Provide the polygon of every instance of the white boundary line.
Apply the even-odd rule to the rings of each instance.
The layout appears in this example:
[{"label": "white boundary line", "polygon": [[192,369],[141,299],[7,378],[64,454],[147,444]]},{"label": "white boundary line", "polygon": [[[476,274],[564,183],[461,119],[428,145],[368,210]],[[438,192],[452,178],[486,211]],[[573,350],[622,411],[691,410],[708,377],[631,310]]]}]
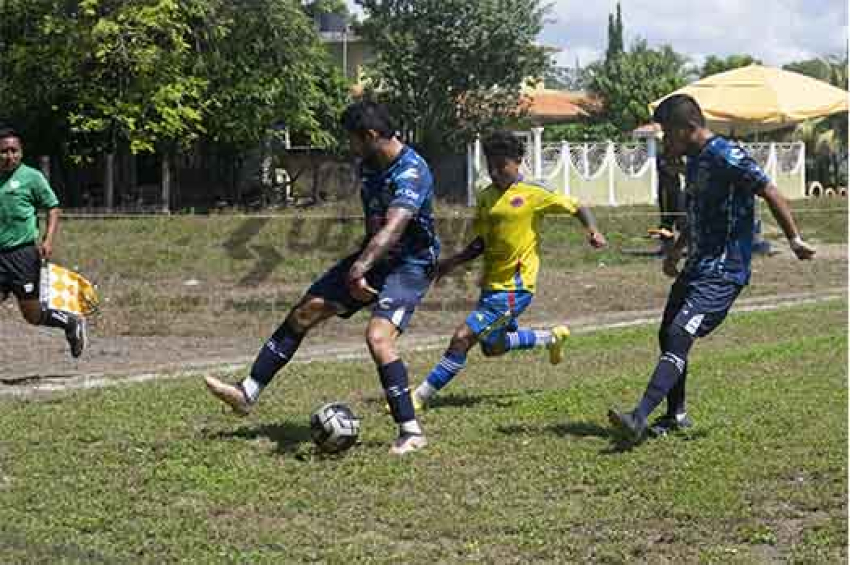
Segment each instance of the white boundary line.
[{"label": "white boundary line", "polygon": [[[119,376],[107,376],[111,373],[102,373],[67,378],[52,382],[48,379],[30,384],[8,385],[0,390],[0,396],[25,397],[41,394],[69,391],[94,389],[195,376],[202,372],[209,374],[223,374],[241,370],[254,361],[248,356],[221,361],[210,361],[186,364],[185,368]],[[847,297],[847,288],[817,293],[808,293],[755,297],[743,300],[729,314],[774,310],[841,299]],[[648,325],[658,323],[660,314],[653,311],[633,311],[616,314],[630,319],[605,323],[594,323],[599,317],[575,321],[571,326],[572,332],[577,334]],[[369,359],[369,355],[363,345],[325,349],[308,353],[292,361],[292,364],[309,364],[315,362],[334,362]],[[417,339],[417,346],[403,348],[407,352],[429,351],[445,347],[448,336],[430,336]],[[548,325],[544,322],[537,322],[532,325]]]}]

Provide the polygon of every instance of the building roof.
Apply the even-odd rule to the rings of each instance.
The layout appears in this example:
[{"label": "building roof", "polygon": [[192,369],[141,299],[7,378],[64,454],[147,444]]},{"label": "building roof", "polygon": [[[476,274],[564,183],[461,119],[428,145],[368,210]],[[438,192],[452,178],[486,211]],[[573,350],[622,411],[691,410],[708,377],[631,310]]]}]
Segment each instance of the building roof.
[{"label": "building roof", "polygon": [[520,106],[522,110],[526,111],[529,118],[534,122],[547,123],[573,121],[588,117],[598,109],[599,105],[596,100],[582,92],[576,92],[538,88],[526,91],[522,96]]}]

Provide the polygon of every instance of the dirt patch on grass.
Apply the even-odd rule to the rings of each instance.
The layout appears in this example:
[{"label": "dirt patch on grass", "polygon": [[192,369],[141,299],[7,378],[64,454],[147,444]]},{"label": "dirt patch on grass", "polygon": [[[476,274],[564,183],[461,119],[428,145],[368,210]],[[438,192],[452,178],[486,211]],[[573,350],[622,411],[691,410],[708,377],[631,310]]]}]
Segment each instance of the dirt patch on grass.
[{"label": "dirt patch on grass", "polygon": [[[49,379],[58,380],[88,375],[127,374],[251,362],[264,339],[273,332],[306,287],[305,283],[244,288],[234,284],[206,290],[202,285],[152,284],[131,289],[132,296],[106,292],[103,311],[92,321],[91,344],[81,360],[70,359],[62,332],[25,325],[11,299],[0,306],[0,362],[4,368],[0,382],[10,386]],[[644,311],[650,316],[659,316],[672,282],[660,273],[660,260],[648,257],[642,262],[612,266],[601,263],[570,272],[544,270],[538,285],[538,295],[523,319],[530,325],[542,322],[587,320],[616,321],[619,316]],[[753,283],[743,295],[744,299],[780,295],[840,291],[846,288],[847,244],[820,245],[817,261],[801,263],[782,248],[776,256],[755,258]],[[474,306],[478,294],[472,274],[453,286],[443,285],[433,289],[415,316],[407,344],[421,343],[423,339],[446,338]],[[361,344],[367,315],[364,311],[349,321],[332,320],[314,332],[301,356],[330,347],[342,350]]]}]

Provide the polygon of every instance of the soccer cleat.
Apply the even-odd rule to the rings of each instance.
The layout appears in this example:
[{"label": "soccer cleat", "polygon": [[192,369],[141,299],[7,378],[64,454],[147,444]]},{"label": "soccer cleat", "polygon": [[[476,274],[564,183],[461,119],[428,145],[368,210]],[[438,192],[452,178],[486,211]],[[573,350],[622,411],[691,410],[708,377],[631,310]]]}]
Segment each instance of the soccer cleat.
[{"label": "soccer cleat", "polygon": [[687,414],[679,414],[674,416],[666,415],[659,418],[649,427],[648,432],[654,437],[662,437],[674,431],[692,428],[694,424]]},{"label": "soccer cleat", "polygon": [[608,419],[612,426],[620,433],[626,436],[632,441],[639,441],[643,436],[646,430],[646,422],[642,421],[631,412],[622,413],[610,408],[608,415]]},{"label": "soccer cleat", "polygon": [[393,443],[390,449],[390,453],[394,455],[402,455],[425,448],[428,443],[424,434],[414,434],[408,433],[406,434],[401,434]]},{"label": "soccer cleat", "polygon": [[567,326],[555,326],[551,331],[552,335],[552,341],[548,346],[550,363],[554,365],[559,364],[563,359],[567,338],[570,336],[570,332]]},{"label": "soccer cleat", "polygon": [[75,358],[79,358],[82,354],[87,345],[88,340],[87,333],[87,326],[85,318],[78,316],[69,316],[69,324],[65,330],[66,338],[70,347],[71,355]]},{"label": "soccer cleat", "polygon": [[245,416],[249,414],[253,405],[249,402],[241,385],[231,385],[223,382],[213,377],[205,377],[205,383],[209,391],[217,398],[232,408],[234,412],[241,416]]},{"label": "soccer cleat", "polygon": [[[421,398],[415,391],[410,393],[411,398],[414,408],[415,412],[425,412],[428,408],[428,400]],[[384,405],[384,409],[386,413],[391,414],[391,409],[389,403],[385,402]]]}]

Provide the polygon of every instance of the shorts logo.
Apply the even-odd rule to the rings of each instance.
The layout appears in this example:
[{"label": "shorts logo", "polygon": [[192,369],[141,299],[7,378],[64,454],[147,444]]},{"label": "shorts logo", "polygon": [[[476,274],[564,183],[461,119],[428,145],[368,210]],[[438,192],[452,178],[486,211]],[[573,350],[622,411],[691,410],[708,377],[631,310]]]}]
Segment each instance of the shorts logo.
[{"label": "shorts logo", "polygon": [[25,293],[29,293],[33,292],[34,288],[34,284],[32,283],[27,283],[23,285],[23,289]]},{"label": "shorts logo", "polygon": [[704,314],[699,314],[692,317],[688,322],[684,329],[690,334],[695,335],[701,325],[704,318]]},{"label": "shorts logo", "polygon": [[404,189],[400,191],[402,196],[413,200],[416,200],[418,195],[414,190],[407,188]]},{"label": "shorts logo", "polygon": [[521,207],[524,203],[525,202],[523,198],[518,196],[511,199],[510,204],[512,207],[517,208]]}]

